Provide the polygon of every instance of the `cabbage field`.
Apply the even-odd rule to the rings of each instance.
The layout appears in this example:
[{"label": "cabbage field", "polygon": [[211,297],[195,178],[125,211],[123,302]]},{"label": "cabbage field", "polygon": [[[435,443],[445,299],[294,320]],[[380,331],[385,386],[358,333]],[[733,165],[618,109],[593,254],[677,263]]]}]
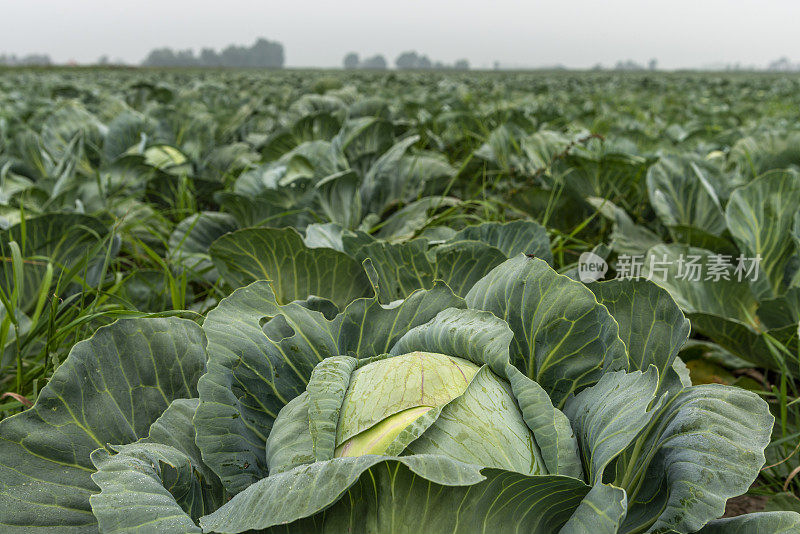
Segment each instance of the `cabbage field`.
[{"label": "cabbage field", "polygon": [[0,70],[0,512],[0,533],[134,533],[244,532],[329,533],[800,533],[800,76],[746,73],[490,72],[377,72],[63,68]]}]

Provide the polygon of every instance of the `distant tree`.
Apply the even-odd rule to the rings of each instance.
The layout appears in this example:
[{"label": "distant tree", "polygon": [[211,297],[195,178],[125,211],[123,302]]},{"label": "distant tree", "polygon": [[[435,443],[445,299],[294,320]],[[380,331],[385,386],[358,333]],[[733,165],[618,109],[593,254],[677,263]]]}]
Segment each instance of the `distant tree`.
[{"label": "distant tree", "polygon": [[208,67],[212,67],[221,66],[221,59],[215,50],[208,48],[203,48],[200,53],[199,58],[199,62],[201,66]]},{"label": "distant tree", "polygon": [[229,67],[244,67],[244,47],[231,44],[222,50],[221,50],[220,54],[221,65]]},{"label": "distant tree", "polygon": [[395,62],[395,66],[399,69],[403,70],[410,69],[414,69],[418,68],[419,61],[420,59],[418,55],[415,51],[406,51],[399,55]]},{"label": "distant tree", "polygon": [[470,69],[470,64],[468,60],[466,59],[458,59],[454,64],[454,69],[458,70],[462,70],[465,71]]},{"label": "distant tree", "polygon": [[360,65],[361,68],[371,70],[385,70],[387,67],[387,63],[385,59],[382,55],[377,55],[363,60]]},{"label": "distant tree", "polygon": [[260,38],[250,47],[230,45],[218,53],[209,48],[204,48],[197,58],[192,50],[173,51],[169,48],[161,48],[151,51],[142,63],[147,66],[163,67],[182,66],[198,66],[211,67],[216,66],[237,67],[274,68],[283,68],[285,58],[283,46],[279,43]]},{"label": "distant tree", "polygon": [[627,71],[631,71],[644,70],[643,66],[629,59],[624,61],[621,60],[617,62],[615,66],[615,70]]},{"label": "distant tree", "polygon": [[493,64],[494,71],[495,70],[499,70],[500,68],[500,62],[496,60],[495,60]]},{"label": "distant tree", "polygon": [[359,68],[360,63],[360,59],[358,54],[354,52],[350,52],[344,57],[343,62],[343,68],[351,70]]},{"label": "distant tree", "polygon": [[249,51],[250,61],[248,66],[270,68],[283,68],[285,59],[283,46],[279,43],[269,41],[263,38],[259,38]]},{"label": "distant tree", "polygon": [[96,64],[102,66],[106,66],[110,64],[112,64],[108,55],[102,55],[97,59]]},{"label": "distant tree", "polygon": [[197,60],[194,55],[194,52],[190,49],[184,49],[176,52],[174,58],[176,66],[194,66],[197,64]]},{"label": "distant tree", "polygon": [[47,66],[52,65],[51,59],[48,55],[44,54],[30,54],[25,56],[20,59],[20,65],[37,66]]},{"label": "distant tree", "polygon": [[771,62],[768,66],[767,69],[771,71],[784,71],[782,72],[792,71],[797,69],[797,67],[791,63],[791,61],[785,56]]},{"label": "distant tree", "polygon": [[395,64],[397,68],[402,70],[415,69],[448,68],[445,64],[439,61],[434,63],[427,55],[421,55],[414,51],[408,51],[403,53],[396,59]]},{"label": "distant tree", "polygon": [[648,63],[648,69],[652,71],[654,71],[658,69],[658,61],[656,58],[652,58]]},{"label": "distant tree", "polygon": [[143,63],[145,66],[162,67],[170,67],[176,65],[176,60],[175,53],[169,48],[165,47],[152,50],[145,59]]}]

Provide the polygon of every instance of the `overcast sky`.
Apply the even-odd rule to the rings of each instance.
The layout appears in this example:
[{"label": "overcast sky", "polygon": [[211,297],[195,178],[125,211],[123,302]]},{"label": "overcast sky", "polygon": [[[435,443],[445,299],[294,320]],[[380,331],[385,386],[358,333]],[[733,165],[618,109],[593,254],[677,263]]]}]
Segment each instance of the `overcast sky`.
[{"label": "overcast sky", "polygon": [[259,36],[284,43],[287,66],[340,67],[343,55],[352,50],[364,55],[384,54],[391,64],[401,51],[415,49],[445,63],[467,57],[474,67],[489,67],[496,60],[507,66],[541,66],[558,64],[579,68],[601,63],[608,65],[627,58],[643,63],[655,57],[663,68],[695,67],[738,62],[747,65],[763,65],[783,55],[800,62],[800,0],[785,0],[531,0],[314,0],[227,0],[221,1],[167,0],[0,0],[0,53],[47,53],[56,61],[92,62],[102,54],[138,64],[152,48],[163,46],[179,48],[223,47],[231,43],[250,44]]}]

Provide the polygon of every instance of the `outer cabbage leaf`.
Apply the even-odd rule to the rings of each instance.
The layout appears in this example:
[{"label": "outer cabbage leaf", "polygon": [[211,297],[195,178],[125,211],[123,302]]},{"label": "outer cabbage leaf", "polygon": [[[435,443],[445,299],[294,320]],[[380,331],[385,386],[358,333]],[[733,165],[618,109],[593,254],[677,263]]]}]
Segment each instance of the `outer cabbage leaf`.
[{"label": "outer cabbage leaf", "polygon": [[286,303],[313,295],[328,298],[341,308],[356,298],[371,295],[372,288],[360,264],[341,252],[324,248],[307,248],[298,232],[294,229],[253,228],[241,230],[225,235],[214,242],[210,249],[211,257],[223,278],[234,287],[241,287],[257,280],[269,280],[280,303]]},{"label": "outer cabbage leaf", "polygon": [[169,238],[168,246],[171,255],[177,257],[195,254],[207,254],[210,246],[217,239],[225,234],[236,230],[237,226],[233,218],[228,214],[217,212],[205,211],[190,216],[182,220],[171,234]]},{"label": "outer cabbage leaf", "polygon": [[716,385],[691,386],[666,399],[658,409],[651,410],[651,421],[646,430],[617,460],[615,485],[626,490],[629,499],[627,516],[622,531],[627,532],[648,528],[653,532],[693,532],[723,513],[727,499],[745,493],[757,476],[765,460],[764,450],[769,442],[774,419],[766,403],[755,394],[739,388]]},{"label": "outer cabbage leaf", "polygon": [[194,466],[188,457],[173,447],[155,443],[137,443],[112,448],[117,454],[112,456],[103,448],[92,453],[92,460],[98,470],[92,477],[102,491],[91,497],[92,510],[103,533],[119,533],[151,531],[162,533],[180,533],[201,532],[194,521],[221,504],[221,497],[208,495]]},{"label": "outer cabbage leaf", "polygon": [[587,472],[589,481],[592,485],[601,484],[606,467],[624,450],[628,447],[651,420],[650,405],[655,396],[658,385],[658,371],[653,366],[645,373],[640,372],[628,373],[621,371],[607,374],[594,386],[586,389],[567,401],[564,412],[570,420],[581,445],[583,464]]},{"label": "outer cabbage leaf", "polygon": [[596,382],[606,372],[627,368],[628,364],[624,343],[618,337],[619,327],[606,308],[598,304],[592,292],[582,284],[556,273],[544,261],[520,255],[503,263],[474,285],[465,298],[470,308],[487,310],[507,322],[514,334],[511,350],[511,362],[523,372],[546,389],[557,408],[562,406],[568,395]]},{"label": "outer cabbage leaf", "polygon": [[685,226],[698,228],[712,235],[719,235],[727,228],[717,189],[723,181],[718,170],[706,161],[696,156],[668,156],[661,158],[659,162],[649,168],[647,175],[647,187],[651,204],[664,224],[668,226]]},{"label": "outer cabbage leaf", "polygon": [[748,514],[736,517],[714,520],[698,531],[698,534],[759,534],[763,533],[778,534],[788,534],[800,531],[800,515],[796,512],[778,511]]},{"label": "outer cabbage leaf", "polygon": [[185,319],[145,319],[124,320],[98,330],[93,337],[76,345],[65,362],[58,368],[32,408],[0,422],[0,524],[17,532],[39,532],[46,527],[58,527],[65,532],[97,532],[97,524],[89,506],[89,497],[98,491],[90,476],[95,470],[89,455],[94,449],[106,449],[108,443],[131,443],[147,435],[150,426],[168,407],[174,399],[197,396],[196,384],[205,364],[205,337],[197,325]]},{"label": "outer cabbage leaf", "polygon": [[485,469],[439,456],[418,455],[392,458],[373,456],[342,458],[305,465],[294,470],[261,480],[233,498],[229,503],[200,521],[205,531],[231,533],[274,527],[277,533],[290,523],[292,532],[356,533],[377,532],[417,533],[422,532],[472,532],[478,524],[482,530],[501,532],[512,530],[542,534],[553,533],[564,524],[589,490],[583,483],[572,478],[559,476],[529,476],[501,470]]},{"label": "outer cabbage leaf", "polygon": [[759,254],[761,258],[760,268],[766,275],[765,279],[760,279],[754,286],[759,297],[778,297],[786,288],[786,266],[790,259],[797,251],[794,243],[786,237],[791,231],[795,215],[800,209],[800,176],[797,172],[776,171],[767,174],[734,191],[726,207],[727,226],[743,253],[752,258]]},{"label": "outer cabbage leaf", "polygon": [[622,279],[588,284],[598,301],[606,307],[619,325],[619,336],[626,345],[630,370],[639,370],[646,371],[652,364],[657,368],[660,382],[674,383],[677,377],[671,369],[678,352],[686,341],[690,333],[690,324],[667,291],[648,281],[629,279]]},{"label": "outer cabbage leaf", "polygon": [[434,280],[443,280],[456,294],[463,296],[472,288],[474,284],[506,259],[503,253],[493,247],[481,242],[461,240],[430,248],[426,239],[420,238],[408,242],[394,244],[378,241],[367,243],[356,250],[353,255],[360,261],[370,259],[377,275],[377,283],[382,291],[382,299],[386,302],[404,298],[416,289],[427,289],[433,286]]},{"label": "outer cabbage leaf", "polygon": [[345,170],[327,177],[319,181],[315,186],[317,194],[316,200],[320,210],[331,222],[337,224],[346,229],[355,229],[362,220],[362,206],[359,192],[360,180],[357,174],[349,170]]},{"label": "outer cabbage leaf", "polygon": [[590,490],[569,520],[559,532],[559,534],[575,534],[582,533],[603,534],[617,534],[627,512],[627,498],[624,490],[610,485],[597,484]]},{"label": "outer cabbage leaf", "polygon": [[545,228],[535,221],[514,221],[506,224],[494,223],[485,223],[478,225],[465,227],[449,240],[452,242],[462,240],[473,240],[485,243],[500,250],[508,259],[521,254],[528,254],[544,260],[550,264],[554,263],[550,247],[550,241]]}]

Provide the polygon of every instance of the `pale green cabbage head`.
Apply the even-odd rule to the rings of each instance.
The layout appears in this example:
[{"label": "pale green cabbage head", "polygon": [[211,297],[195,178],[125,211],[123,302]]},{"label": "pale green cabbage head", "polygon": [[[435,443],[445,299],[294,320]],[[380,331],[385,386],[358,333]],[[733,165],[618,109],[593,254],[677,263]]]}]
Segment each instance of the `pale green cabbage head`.
[{"label": "pale green cabbage head", "polygon": [[354,371],[342,403],[336,434],[336,458],[368,455],[439,454],[465,462],[474,462],[478,454],[483,465],[532,474],[540,472],[541,458],[532,433],[525,423],[509,385],[487,369],[461,358],[426,352],[414,352],[372,362]]}]

